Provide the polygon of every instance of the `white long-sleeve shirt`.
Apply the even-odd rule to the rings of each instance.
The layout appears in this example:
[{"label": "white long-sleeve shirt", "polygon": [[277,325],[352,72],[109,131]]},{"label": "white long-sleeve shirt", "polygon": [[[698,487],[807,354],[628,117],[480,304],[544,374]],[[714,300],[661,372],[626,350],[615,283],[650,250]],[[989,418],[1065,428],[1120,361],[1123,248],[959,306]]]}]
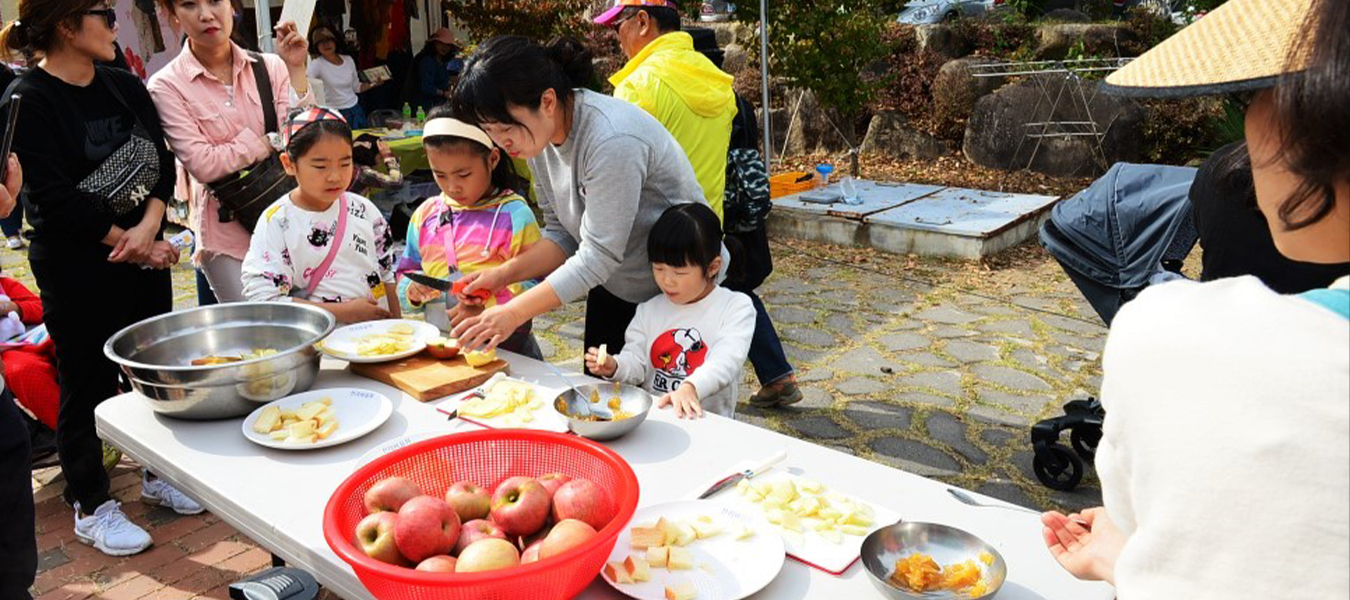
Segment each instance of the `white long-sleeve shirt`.
[{"label": "white long-sleeve shirt", "polygon": [[626,332],[624,349],[615,358],[617,365],[613,380],[642,386],[656,398],[674,391],[686,380],[694,386],[703,409],[728,417],[734,417],[738,385],[754,331],[756,314],[750,297],[718,286],[704,298],[696,302],[683,305],[672,303],[664,293],[640,304]]},{"label": "white long-sleeve shirt", "polygon": [[[245,297],[250,301],[286,301],[294,292],[303,293],[327,256],[335,236],[341,199],[322,212],[314,212],[295,206],[288,193],[268,208],[260,218],[242,266],[242,276]],[[384,285],[395,281],[392,236],[386,221],[372,202],[358,195],[347,193],[348,216],[345,235],[337,254],[327,273],[308,300],[316,302],[339,302],[363,298],[372,299],[388,307]]]},{"label": "white long-sleeve shirt", "polygon": [[1114,321],[1104,354],[1102,400],[1107,416],[1095,460],[1106,510],[1128,539],[1114,570],[1120,600],[1320,597],[1345,599],[1350,593],[1350,387],[1350,325],[1345,318],[1304,298],[1276,294],[1251,276],[1205,283],[1175,282],[1150,288],[1122,309]]}]

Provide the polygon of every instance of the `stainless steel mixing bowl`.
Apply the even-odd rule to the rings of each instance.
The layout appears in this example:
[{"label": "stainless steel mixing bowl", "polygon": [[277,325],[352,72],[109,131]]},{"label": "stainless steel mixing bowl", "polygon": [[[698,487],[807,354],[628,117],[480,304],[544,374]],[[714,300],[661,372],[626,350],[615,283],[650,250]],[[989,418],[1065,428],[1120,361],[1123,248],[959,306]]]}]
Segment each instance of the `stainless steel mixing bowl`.
[{"label": "stainless steel mixing bowl", "polygon": [[[872,583],[885,597],[897,600],[924,599],[980,600],[994,597],[1005,581],[1008,566],[999,552],[979,538],[965,531],[941,524],[917,522],[901,522],[874,531],[862,542],[861,559]],[[897,586],[889,581],[890,575],[894,572],[896,561],[916,553],[928,554],[942,567],[972,559],[983,568],[986,593],[974,598],[963,592],[945,591],[910,592]],[[994,557],[993,564],[985,565],[980,561],[980,554],[986,552]]]},{"label": "stainless steel mixing bowl", "polygon": [[[586,438],[598,441],[606,441],[616,439],[636,429],[645,419],[653,404],[652,396],[641,388],[626,384],[614,383],[581,385],[563,392],[553,402],[554,409],[567,420],[570,431]],[[602,403],[607,403],[617,395],[620,399],[620,411],[631,416],[610,421],[592,421],[575,418],[568,411],[568,404],[579,392],[582,399],[589,399],[593,390],[598,393]]]},{"label": "stainless steel mixing bowl", "polygon": [[[104,354],[122,368],[135,390],[141,393],[155,412],[183,419],[217,419],[243,416],[264,403],[309,389],[317,375],[321,356],[313,346],[333,330],[336,321],[328,311],[304,304],[279,302],[221,304],[175,312],[144,320],[115,333],[105,344]],[[238,362],[194,367],[190,361],[209,356],[237,356],[261,350],[273,350],[275,354]]]}]

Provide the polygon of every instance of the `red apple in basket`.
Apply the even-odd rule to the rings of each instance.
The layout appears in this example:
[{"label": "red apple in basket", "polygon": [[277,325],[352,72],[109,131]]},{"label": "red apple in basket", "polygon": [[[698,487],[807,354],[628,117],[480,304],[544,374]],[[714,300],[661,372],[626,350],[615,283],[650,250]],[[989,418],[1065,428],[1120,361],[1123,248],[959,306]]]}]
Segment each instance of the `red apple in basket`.
[{"label": "red apple in basket", "polygon": [[421,490],[412,482],[402,477],[392,477],[378,482],[367,491],[364,496],[364,504],[369,514],[384,511],[397,512],[408,501],[422,494]]},{"label": "red apple in basket", "polygon": [[458,555],[468,546],[480,540],[489,538],[506,539],[506,534],[494,523],[481,519],[476,519],[463,524],[459,538],[454,547],[454,554]]},{"label": "red apple in basket", "polygon": [[538,482],[532,478],[524,477],[515,477],[505,480],[494,492],[491,502],[491,518],[509,537],[521,537],[533,534],[544,525],[549,515],[550,499],[547,490]]},{"label": "red apple in basket", "polygon": [[390,512],[379,512],[367,516],[360,521],[355,530],[357,546],[366,555],[376,560],[390,564],[397,565],[404,565],[404,560],[395,542],[395,531],[397,520],[397,514]]},{"label": "red apple in basket", "polygon": [[572,480],[570,476],[560,473],[550,473],[541,476],[537,479],[548,491],[551,498],[561,486]]},{"label": "red apple in basket", "polygon": [[487,518],[490,512],[491,496],[488,491],[470,482],[458,482],[450,487],[446,493],[446,500],[456,511],[463,522]]},{"label": "red apple in basket", "polygon": [[561,521],[555,525],[548,536],[540,543],[538,555],[541,559],[556,556],[580,545],[596,536],[597,532],[595,528],[583,521],[571,519]]},{"label": "red apple in basket", "polygon": [[519,554],[514,545],[504,539],[488,538],[469,545],[461,554],[456,563],[456,572],[460,573],[488,571],[513,567],[518,565],[520,561]]},{"label": "red apple in basket", "polygon": [[394,537],[399,551],[410,561],[417,563],[436,555],[450,554],[460,534],[461,525],[457,512],[441,499],[429,496],[418,496],[404,504],[399,511]]},{"label": "red apple in basket", "polygon": [[540,540],[528,545],[522,553],[520,564],[527,564],[535,562],[540,559],[540,550],[543,544],[543,540]]},{"label": "red apple in basket", "polygon": [[457,559],[453,557],[444,555],[438,555],[427,558],[417,565],[415,570],[426,572],[453,573],[456,571],[456,567]]},{"label": "red apple in basket", "polygon": [[572,519],[583,521],[597,530],[601,529],[612,519],[613,515],[608,496],[598,484],[586,479],[575,479],[560,487],[553,497],[553,518],[560,523],[565,520]]}]

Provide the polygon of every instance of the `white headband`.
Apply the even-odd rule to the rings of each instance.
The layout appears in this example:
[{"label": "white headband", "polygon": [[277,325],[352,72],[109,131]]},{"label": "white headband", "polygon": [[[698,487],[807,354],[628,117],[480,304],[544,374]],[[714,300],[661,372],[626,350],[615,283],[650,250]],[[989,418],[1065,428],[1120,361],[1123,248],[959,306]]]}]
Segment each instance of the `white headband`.
[{"label": "white headband", "polygon": [[423,129],[423,138],[438,136],[452,136],[466,138],[480,143],[489,149],[495,148],[491,138],[480,128],[463,122],[457,119],[445,117],[428,120]]}]

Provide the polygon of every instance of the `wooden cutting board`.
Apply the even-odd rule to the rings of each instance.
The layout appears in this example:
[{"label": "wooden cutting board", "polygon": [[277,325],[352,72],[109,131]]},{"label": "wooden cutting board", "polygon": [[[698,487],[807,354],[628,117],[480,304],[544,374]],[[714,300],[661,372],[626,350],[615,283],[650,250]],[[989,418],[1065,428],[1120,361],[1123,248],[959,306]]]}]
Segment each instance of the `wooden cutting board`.
[{"label": "wooden cutting board", "polygon": [[421,402],[437,399],[478,386],[498,372],[506,370],[509,363],[500,359],[481,367],[470,367],[463,357],[441,360],[423,353],[400,360],[380,363],[351,363],[350,368],[352,373],[396,387]]}]

